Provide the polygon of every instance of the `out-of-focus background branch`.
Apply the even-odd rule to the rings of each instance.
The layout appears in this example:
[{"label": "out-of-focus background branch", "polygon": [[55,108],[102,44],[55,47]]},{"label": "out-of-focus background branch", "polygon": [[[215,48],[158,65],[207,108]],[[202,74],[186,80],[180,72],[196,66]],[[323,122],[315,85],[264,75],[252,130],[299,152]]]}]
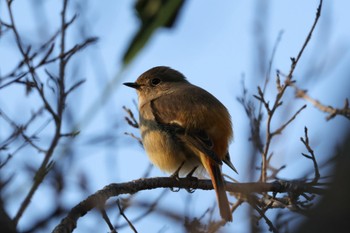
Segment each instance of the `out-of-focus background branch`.
[{"label": "out-of-focus background branch", "polygon": [[[125,80],[134,81],[140,73],[155,65],[167,65],[179,70],[193,83],[210,91],[227,106],[232,116],[235,138],[229,152],[240,175],[233,174],[223,167],[228,180],[242,182],[269,182],[295,190],[285,193],[263,191],[250,193],[230,192],[234,222],[227,225],[219,219],[214,192],[197,190],[195,182],[189,189],[157,189],[140,192],[108,199],[106,203],[91,202],[92,211],[82,210],[75,232],[99,231],[226,232],[287,232],[296,229],[301,232],[341,232],[348,203],[345,198],[348,191],[346,179],[348,172],[345,165],[348,156],[349,106],[348,102],[350,82],[348,78],[349,44],[347,1],[323,2],[322,11],[317,9],[321,1],[254,1],[215,3],[209,1],[157,0],[138,0],[97,2],[90,0],[79,1],[61,0],[52,1],[38,0],[0,0],[0,232],[50,232],[79,203],[111,183],[123,183],[142,178],[165,175],[150,165],[139,138],[135,94],[119,85]],[[328,189],[322,200],[317,189]],[[310,190],[300,190],[301,186]],[[315,28],[310,34],[314,22]]]}]

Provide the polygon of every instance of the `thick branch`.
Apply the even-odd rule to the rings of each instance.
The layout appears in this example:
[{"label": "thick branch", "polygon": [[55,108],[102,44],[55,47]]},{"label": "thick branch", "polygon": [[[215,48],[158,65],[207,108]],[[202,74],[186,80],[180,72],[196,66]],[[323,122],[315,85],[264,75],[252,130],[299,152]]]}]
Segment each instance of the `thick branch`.
[{"label": "thick branch", "polygon": [[[213,189],[211,180],[202,180],[183,178],[175,179],[171,177],[159,177],[157,178],[153,178],[141,179],[119,184],[115,183],[109,185],[98,191],[71,209],[67,216],[63,219],[60,224],[55,227],[52,233],[72,232],[76,227],[78,219],[94,208],[97,207],[103,206],[108,199],[123,194],[133,194],[139,191],[160,188],[173,188],[194,189],[210,190]],[[315,186],[301,181],[299,182],[278,181],[271,183],[233,183],[227,182],[226,189],[231,192],[242,193],[246,193],[279,192],[279,193],[286,192],[292,192],[301,193],[305,192],[317,194],[322,194],[325,190],[315,187]]]}]

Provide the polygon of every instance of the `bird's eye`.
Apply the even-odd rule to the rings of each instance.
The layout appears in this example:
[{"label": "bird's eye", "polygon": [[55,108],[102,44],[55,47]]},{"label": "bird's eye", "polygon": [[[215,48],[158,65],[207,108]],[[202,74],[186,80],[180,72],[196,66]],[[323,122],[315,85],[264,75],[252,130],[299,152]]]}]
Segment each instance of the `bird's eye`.
[{"label": "bird's eye", "polygon": [[151,85],[154,86],[158,85],[161,81],[159,78],[154,78],[152,79],[151,80]]}]

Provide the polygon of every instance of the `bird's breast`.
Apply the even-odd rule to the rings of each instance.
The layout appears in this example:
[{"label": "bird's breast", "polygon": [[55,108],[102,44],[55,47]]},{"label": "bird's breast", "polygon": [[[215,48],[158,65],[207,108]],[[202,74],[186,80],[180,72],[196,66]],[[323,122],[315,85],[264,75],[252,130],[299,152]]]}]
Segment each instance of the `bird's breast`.
[{"label": "bird's breast", "polygon": [[198,158],[185,148],[181,141],[178,141],[174,135],[169,132],[161,130],[161,128],[154,125],[150,127],[144,124],[140,124],[140,126],[143,144],[147,154],[152,163],[160,169],[170,174],[174,172],[185,162],[180,172],[184,174],[192,169],[196,166],[200,165],[200,162]]}]

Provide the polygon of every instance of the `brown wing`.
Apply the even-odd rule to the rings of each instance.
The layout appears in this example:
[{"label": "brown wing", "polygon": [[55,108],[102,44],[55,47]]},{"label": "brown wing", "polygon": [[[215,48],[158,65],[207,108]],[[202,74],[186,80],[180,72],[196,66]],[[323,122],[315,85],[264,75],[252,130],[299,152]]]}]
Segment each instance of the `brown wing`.
[{"label": "brown wing", "polygon": [[165,127],[165,130],[171,130],[177,134],[182,140],[190,143],[215,161],[221,164],[221,162],[226,156],[228,144],[232,137],[232,130],[230,118],[228,111],[226,109],[216,98],[206,91],[198,87],[192,85],[190,86],[182,87],[169,94],[160,97],[151,101],[151,108],[156,121]]}]

